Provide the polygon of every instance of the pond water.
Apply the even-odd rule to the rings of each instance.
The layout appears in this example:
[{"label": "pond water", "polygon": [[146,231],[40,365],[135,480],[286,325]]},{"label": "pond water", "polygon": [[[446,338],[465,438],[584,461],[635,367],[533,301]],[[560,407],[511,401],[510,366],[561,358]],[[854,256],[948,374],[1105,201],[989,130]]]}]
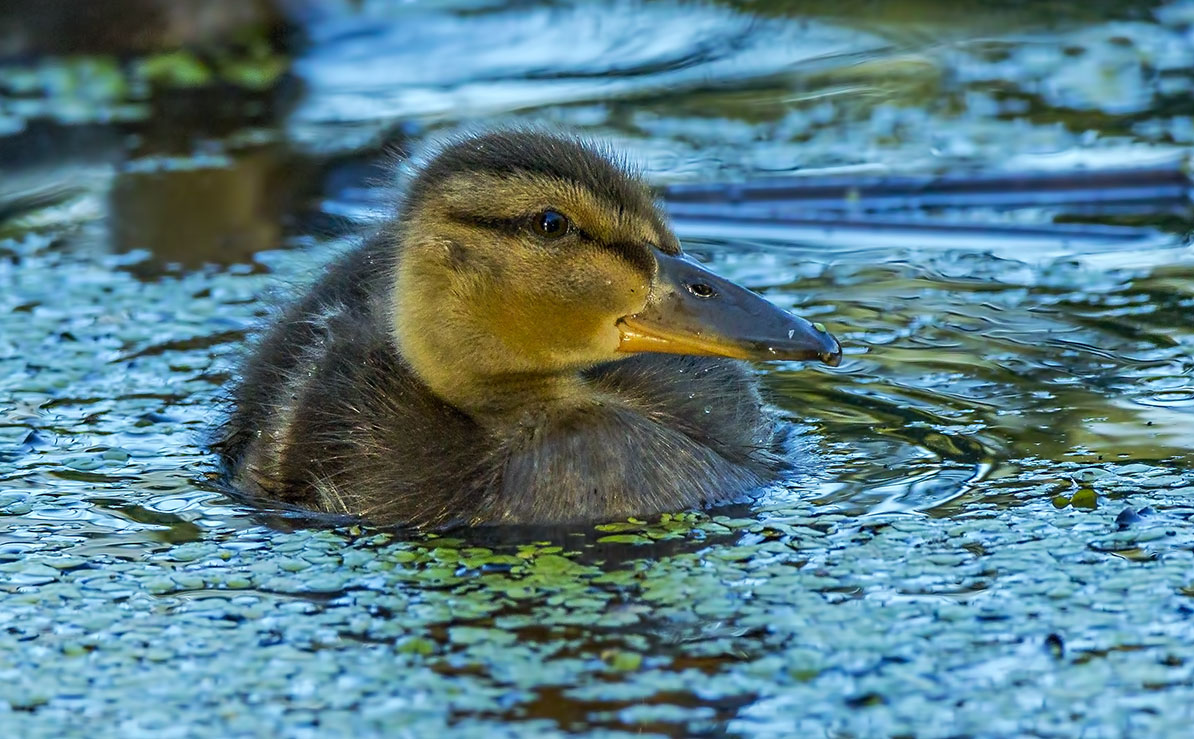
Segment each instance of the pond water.
[{"label": "pond water", "polygon": [[[386,3],[366,1],[304,6],[294,18],[305,39],[283,75],[260,85],[155,88],[150,82],[180,79],[178,58],[119,63],[103,57],[15,61],[0,68],[0,672],[0,729],[6,735],[533,735],[1136,736],[1185,736],[1194,714],[1194,216],[1188,175],[1194,135],[1194,3],[1047,3],[997,10],[984,3],[721,3]],[[361,527],[321,528],[259,514],[221,495],[205,440],[246,339],[278,301],[384,214],[391,197],[387,162],[447,128],[524,122],[570,127],[614,142],[659,186],[687,248],[722,272],[829,328],[846,347],[842,366],[760,366],[773,401],[799,425],[810,465],[748,507],[604,525],[561,537],[533,531],[406,537]],[[795,177],[782,192],[751,184]]]}]

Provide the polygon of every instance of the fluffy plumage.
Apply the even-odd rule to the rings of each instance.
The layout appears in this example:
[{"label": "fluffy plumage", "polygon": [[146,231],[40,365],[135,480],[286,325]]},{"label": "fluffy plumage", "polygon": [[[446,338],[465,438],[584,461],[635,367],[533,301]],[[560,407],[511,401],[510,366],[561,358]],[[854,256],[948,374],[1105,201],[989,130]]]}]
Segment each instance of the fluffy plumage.
[{"label": "fluffy plumage", "polygon": [[[231,485],[251,498],[361,517],[375,523],[439,528],[457,524],[544,524],[616,519],[727,502],[775,477],[783,463],[775,453],[776,423],[761,407],[755,377],[743,363],[719,358],[650,354],[618,355],[607,334],[618,318],[642,309],[651,288],[658,254],[679,254],[679,245],[643,184],[599,151],[571,139],[526,132],[506,132],[461,140],[447,146],[415,176],[391,226],[341,259],[269,329],[247,359],[218,445]],[[533,233],[533,220],[546,208],[566,212],[575,230],[551,242]]]}]

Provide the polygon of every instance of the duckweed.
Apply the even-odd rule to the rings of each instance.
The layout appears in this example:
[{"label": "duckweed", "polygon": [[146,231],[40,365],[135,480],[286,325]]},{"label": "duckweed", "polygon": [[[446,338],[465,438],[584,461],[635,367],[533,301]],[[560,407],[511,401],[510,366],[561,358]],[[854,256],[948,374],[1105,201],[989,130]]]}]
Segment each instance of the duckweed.
[{"label": "duckweed", "polygon": [[1082,488],[1073,494],[1070,499],[1070,505],[1075,508],[1092,509],[1097,508],[1097,495],[1091,488]]},{"label": "duckweed", "polygon": [[[724,5],[649,4],[625,14],[594,4],[475,11],[403,6],[400,23],[370,28],[390,11],[376,3],[360,16],[324,19],[294,64],[249,43],[242,60],[182,51],[134,61],[50,59],[0,69],[0,144],[53,139],[51,166],[5,171],[0,198],[0,728],[3,736],[766,736],[1186,736],[1194,716],[1194,458],[1190,451],[1192,265],[1185,206],[1006,210],[950,213],[994,230],[890,244],[888,229],[800,232],[777,243],[685,232],[690,248],[725,273],[838,330],[847,354],[839,369],[778,365],[762,370],[773,403],[794,421],[792,474],[755,501],[717,511],[613,522],[577,531],[402,533],[254,509],[224,494],[206,440],[240,349],[279,286],[300,283],[347,240],[317,236],[326,220],[366,223],[392,196],[355,175],[359,162],[464,110],[493,121],[522,120],[522,111],[615,136],[660,183],[738,179],[821,167],[924,173],[1088,165],[1138,166],[1188,154],[1190,123],[1180,109],[1191,88],[1190,2],[1168,2],[1124,20],[1073,6],[1073,22],[962,2],[966,16],[938,26],[926,4],[903,7],[919,28],[950,26],[951,43],[909,32],[898,16],[863,23],[830,7],[796,20],[763,3],[749,13]],[[154,92],[230,81],[259,92],[272,89],[290,69],[299,80],[294,110],[244,112],[243,128],[221,138],[206,121],[133,124],[153,113]],[[213,192],[183,199],[208,222],[228,225],[193,243],[138,210],[155,191],[228,174],[226,213]],[[1047,235],[1060,220],[1146,229],[1148,239],[1127,243],[1075,238],[1025,243],[999,229],[1013,222]],[[559,39],[535,24],[561,22],[578,32],[561,76],[523,74],[521,53]],[[496,44],[451,66],[427,65],[426,38]],[[643,37],[678,43],[622,46],[633,57],[615,71],[588,68],[608,54],[585,39]],[[59,145],[56,130],[101,137],[93,157]],[[270,210],[288,192],[317,214]],[[850,218],[869,214],[867,193],[850,195]],[[135,174],[153,185],[121,200]],[[900,205],[905,222],[934,214]],[[509,70],[472,67],[501,56]],[[314,171],[329,191],[309,195]]]}]

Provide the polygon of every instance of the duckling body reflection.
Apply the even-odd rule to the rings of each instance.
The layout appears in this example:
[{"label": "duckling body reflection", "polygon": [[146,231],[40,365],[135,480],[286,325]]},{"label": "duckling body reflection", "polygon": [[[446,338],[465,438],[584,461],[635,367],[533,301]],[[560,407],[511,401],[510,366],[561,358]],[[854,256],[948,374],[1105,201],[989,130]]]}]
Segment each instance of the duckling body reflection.
[{"label": "duckling body reflection", "polygon": [[781,468],[775,420],[764,410],[754,376],[739,359],[818,359],[836,365],[841,349],[830,335],[687,259],[644,183],[591,144],[541,133],[514,130],[464,138],[442,147],[411,179],[396,217],[376,237],[344,256],[272,326],[247,361],[219,446],[231,484],[250,497],[384,523],[439,528],[455,525],[579,523],[700,507],[730,501],[774,478]]}]

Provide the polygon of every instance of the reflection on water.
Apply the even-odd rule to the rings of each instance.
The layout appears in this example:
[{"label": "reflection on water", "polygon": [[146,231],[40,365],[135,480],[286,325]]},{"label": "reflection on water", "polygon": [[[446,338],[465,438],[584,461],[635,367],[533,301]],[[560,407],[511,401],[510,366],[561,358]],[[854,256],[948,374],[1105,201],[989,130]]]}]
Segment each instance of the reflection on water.
[{"label": "reflection on water", "polygon": [[[157,595],[192,630],[258,623],[244,654],[282,647],[328,659],[325,643],[437,658],[405,665],[434,697],[487,669],[510,678],[549,663],[564,676],[438,707],[455,715],[683,733],[722,733],[735,721],[772,728],[789,705],[737,669],[785,649],[784,678],[834,700],[848,693],[853,717],[870,705],[862,664],[915,664],[918,654],[817,667],[835,647],[828,604],[931,604],[934,616],[1001,583],[977,538],[938,558],[957,580],[837,583],[834,572],[867,566],[873,579],[914,564],[866,550],[871,532],[945,518],[955,530],[1001,524],[992,515],[1095,489],[1108,506],[1189,484],[1194,461],[1194,221],[1188,175],[1194,76],[1194,11],[1190,3],[991,7],[986,3],[798,3],[438,4],[361,2],[294,4],[310,41],[293,61],[285,105],[228,101],[214,126],[200,109],[173,119],[157,109],[140,121],[122,103],[82,105],[53,65],[0,77],[0,568],[48,553],[89,592],[120,593],[120,603],[155,613]],[[843,341],[846,357],[838,368],[781,364],[761,368],[772,400],[801,429],[795,443],[805,466],[753,507],[715,512],[718,518],[621,525],[562,537],[574,560],[528,544],[546,531],[396,545],[252,515],[208,486],[215,469],[204,444],[243,341],[283,296],[387,211],[393,199],[387,160],[452,127],[482,122],[568,125],[610,140],[647,168],[689,249],[716,269],[827,327]],[[642,656],[666,662],[665,689],[610,678],[596,687],[560,688],[595,664],[632,674]],[[476,658],[482,635],[459,627],[518,633],[518,644]],[[40,568],[13,576],[11,593],[60,577]],[[394,674],[352,672],[340,685],[391,684]],[[1085,542],[1065,541],[1056,567],[1086,559]],[[261,602],[331,624],[289,624]],[[1016,662],[1049,674],[1054,665],[1035,651]],[[917,528],[922,540],[972,536]],[[1056,603],[1078,586],[1050,581]],[[137,586],[146,562],[167,571]],[[1019,628],[1033,618],[986,613]],[[236,588],[254,603],[212,596]],[[1117,539],[1095,551],[1129,552]],[[956,657],[992,644],[959,645]],[[930,644],[928,631],[905,643]]]},{"label": "reflection on water", "polygon": [[295,187],[293,178],[278,171],[282,165],[267,151],[246,152],[232,160],[226,157],[214,157],[209,161],[184,160],[181,167],[171,167],[170,161],[149,160],[142,166],[129,166],[117,175],[111,189],[109,206],[110,238],[115,251],[152,250],[158,259],[195,268],[207,263],[247,262],[257,252],[280,246],[282,222],[287,191]]}]

